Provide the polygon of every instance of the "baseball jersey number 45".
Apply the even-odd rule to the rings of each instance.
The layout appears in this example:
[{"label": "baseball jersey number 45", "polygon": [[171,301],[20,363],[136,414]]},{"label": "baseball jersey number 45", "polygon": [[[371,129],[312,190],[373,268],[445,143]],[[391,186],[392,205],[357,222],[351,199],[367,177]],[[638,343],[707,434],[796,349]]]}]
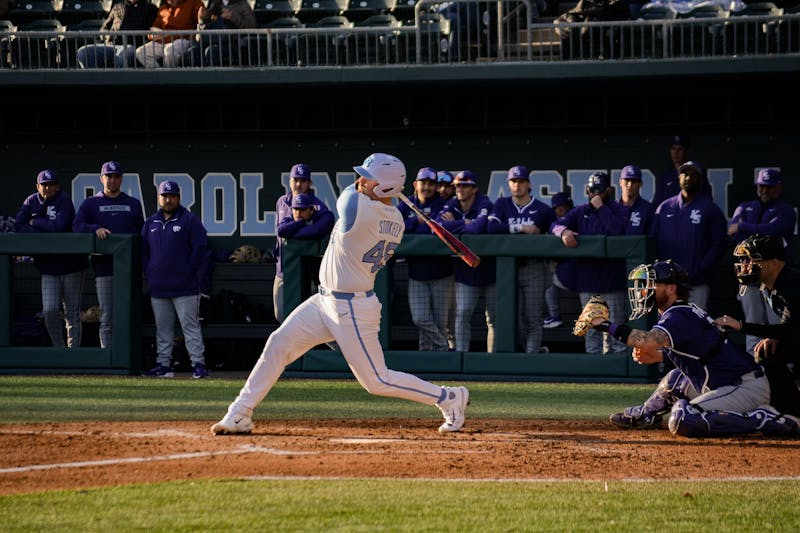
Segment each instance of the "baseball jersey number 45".
[{"label": "baseball jersey number 45", "polygon": [[379,270],[394,256],[398,243],[389,243],[387,244],[385,240],[381,240],[364,254],[362,261],[368,264],[372,264],[371,273],[375,273]]}]

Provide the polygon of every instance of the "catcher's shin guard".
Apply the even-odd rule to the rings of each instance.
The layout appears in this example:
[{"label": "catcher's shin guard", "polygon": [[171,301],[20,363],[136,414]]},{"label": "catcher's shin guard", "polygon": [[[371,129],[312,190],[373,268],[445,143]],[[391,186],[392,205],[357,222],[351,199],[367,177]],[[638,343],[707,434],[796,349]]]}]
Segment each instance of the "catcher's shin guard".
[{"label": "catcher's shin guard", "polygon": [[665,375],[659,383],[656,389],[644,403],[642,407],[643,412],[649,414],[663,414],[669,412],[675,402],[680,399],[687,399],[689,396],[688,392],[694,389],[692,384],[684,374],[677,369],[673,369]]},{"label": "catcher's shin guard", "polygon": [[678,400],[673,407],[668,423],[669,429],[673,434],[688,437],[714,437],[761,432],[768,436],[794,436],[800,434],[800,425],[793,417],[782,415],[770,406],[762,406],[749,413],[741,413],[726,411],[705,411],[692,405],[686,400]]}]

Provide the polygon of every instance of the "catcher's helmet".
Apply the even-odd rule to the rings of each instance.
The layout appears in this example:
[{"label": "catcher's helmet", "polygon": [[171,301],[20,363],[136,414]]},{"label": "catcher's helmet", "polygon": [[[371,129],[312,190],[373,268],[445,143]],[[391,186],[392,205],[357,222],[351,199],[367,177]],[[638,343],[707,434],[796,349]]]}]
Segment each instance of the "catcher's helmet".
[{"label": "catcher's helmet", "polygon": [[370,155],[366,158],[361,166],[352,167],[361,176],[378,181],[378,186],[374,188],[374,195],[380,198],[390,198],[395,196],[402,191],[406,176],[406,170],[404,165],[401,160],[391,155],[382,153],[375,153]]},{"label": "catcher's helmet", "polygon": [[755,285],[759,283],[759,275],[762,269],[762,261],[772,259],[785,260],[784,240],[778,236],[754,234],[738,244],[735,248],[733,253],[735,260],[734,265],[735,273],[740,285]]},{"label": "catcher's helmet", "polygon": [[630,306],[632,310],[630,320],[641,318],[651,311],[655,303],[655,287],[656,283],[674,284],[687,290],[689,277],[687,271],[680,265],[670,260],[662,261],[658,260],[651,264],[643,264],[636,267],[630,272],[628,279],[632,282],[632,286],[628,288]]}]

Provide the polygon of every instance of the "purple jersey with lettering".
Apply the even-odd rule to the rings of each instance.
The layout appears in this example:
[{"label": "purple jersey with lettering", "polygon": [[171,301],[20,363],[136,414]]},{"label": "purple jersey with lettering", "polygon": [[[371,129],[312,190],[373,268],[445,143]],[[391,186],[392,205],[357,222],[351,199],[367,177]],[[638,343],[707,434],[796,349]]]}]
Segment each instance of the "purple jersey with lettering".
[{"label": "purple jersey with lettering", "polygon": [[536,225],[542,234],[546,234],[556,217],[551,207],[540,201],[533,198],[524,206],[517,205],[511,197],[501,197],[496,200],[491,213],[488,218],[487,232],[491,234],[510,234],[521,233],[523,225]]},{"label": "purple jersey with lettering", "polygon": [[[453,275],[453,263],[442,256],[408,256],[407,261],[409,278],[419,281],[427,281],[439,279]],[[432,235],[429,226],[418,217],[404,202],[398,203],[398,208],[404,219],[405,225],[405,234],[423,234]],[[445,202],[438,194],[432,199],[426,202],[420,201],[417,195],[413,195],[410,199],[413,204],[434,221],[444,206]]]},{"label": "purple jersey with lettering", "polygon": [[621,212],[625,213],[627,220],[627,225],[625,235],[649,235],[655,210],[652,204],[641,197],[638,197],[632,206],[627,206],[620,200],[615,202],[618,206]]},{"label": "purple jersey with lettering", "polygon": [[[615,201],[596,209],[589,203],[574,208],[551,225],[551,232],[559,237],[565,229],[569,229],[579,234],[577,238],[580,247],[580,235],[624,235],[628,221]],[[624,260],[604,259],[579,259],[575,261],[574,271],[575,289],[579,292],[588,292],[599,293],[626,290],[627,282]]]},{"label": "purple jersey with lettering", "polygon": [[764,204],[759,199],[741,203],[734,212],[731,223],[739,223],[738,230],[732,237],[737,243],[754,234],[771,235],[782,237],[788,242],[793,235],[796,222],[796,214],[792,205],[780,200]]},{"label": "purple jersey with lettering", "polygon": [[715,326],[712,318],[704,311],[695,305],[684,301],[678,301],[664,311],[654,328],[664,331],[670,338],[671,348],[663,348],[662,352],[692,383],[699,393],[740,382],[741,376],[760,368],[744,349],[728,340]]},{"label": "purple jersey with lettering", "polygon": [[[79,207],[73,223],[73,232],[94,233],[98,229],[102,227],[110,230],[112,234],[140,234],[145,220],[140,201],[123,192],[114,198],[108,197],[102,191],[84,200]],[[92,265],[96,277],[109,276],[113,274],[113,256],[92,255]]]},{"label": "purple jersey with lettering", "polygon": [[[311,240],[325,238],[330,232],[334,224],[334,216],[325,204],[314,195],[310,189],[307,194],[312,198],[315,209],[315,213],[310,224],[305,223],[292,225],[293,219],[291,206],[293,197],[291,193],[281,196],[276,203],[276,232],[277,236],[275,245],[273,249],[273,255],[277,261],[276,268],[276,277],[282,277],[281,257],[282,233],[284,238],[291,238]],[[290,224],[290,226],[281,228],[283,224]]]},{"label": "purple jersey with lettering", "polygon": [[689,204],[685,204],[682,195],[679,194],[662,202],[656,210],[651,233],[656,239],[658,257],[663,260],[672,259],[688,271],[690,285],[708,284],[716,274],[716,267],[725,250],[727,230],[726,219],[720,208],[707,196],[698,194]]},{"label": "purple jersey with lettering", "polygon": [[[472,205],[466,212],[462,212],[460,203],[457,197],[451,198],[442,209],[437,221],[450,232],[456,234],[486,234],[487,222],[493,206],[489,198],[481,193],[477,193]],[[496,280],[496,262],[494,257],[484,257],[477,268],[472,268],[459,259],[454,260],[454,271],[455,281],[470,286],[484,286],[494,284]],[[442,220],[441,216],[448,212],[453,214],[454,220],[448,221]],[[470,220],[469,224],[465,220]]]}]

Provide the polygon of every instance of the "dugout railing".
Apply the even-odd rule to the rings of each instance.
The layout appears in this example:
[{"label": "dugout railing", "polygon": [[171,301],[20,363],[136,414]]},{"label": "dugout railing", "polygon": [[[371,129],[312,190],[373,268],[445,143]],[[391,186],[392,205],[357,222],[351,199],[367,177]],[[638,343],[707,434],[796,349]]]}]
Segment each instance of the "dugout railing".
[{"label": "dugout railing", "polygon": [[[414,19],[407,25],[390,17],[382,19],[380,25],[356,25],[339,16],[328,24],[236,30],[162,31],[164,37],[185,39],[193,46],[172,65],[147,69],[136,61],[119,67],[101,62],[78,64],[78,50],[85,45],[99,44],[112,34],[100,31],[71,31],[54,20],[26,29],[14,26],[0,26],[0,80],[17,72],[46,70],[84,72],[110,71],[141,72],[151,76],[160,70],[252,70],[398,66],[574,63],[584,61],[659,61],[703,59],[790,59],[800,54],[800,14],[759,15],[741,16],[721,10],[716,16],[644,20],[600,22],[563,22],[538,19],[528,0],[499,0],[495,2],[460,0],[445,3],[422,0],[416,4]],[[139,47],[147,41],[148,31],[114,32],[117,41]]]},{"label": "dugout railing", "polygon": [[[141,275],[138,259],[140,240],[133,236],[113,236],[104,242],[89,234],[56,234],[42,235],[0,234],[0,281],[4,289],[0,295],[0,372],[136,374],[142,367],[141,344]],[[583,236],[579,248],[567,248],[554,236],[480,236],[464,236],[464,241],[480,255],[497,257],[497,279],[496,352],[421,352],[414,350],[392,350],[392,317],[390,305],[383,305],[380,338],[390,367],[415,373],[471,376],[477,379],[502,376],[515,379],[616,380],[654,380],[659,372],[656,366],[637,366],[627,353],[603,355],[576,353],[527,354],[516,352],[518,327],[516,265],[518,260],[534,257],[549,258],[605,257],[624,259],[630,268],[651,258],[652,240],[646,237],[621,237]],[[12,299],[12,261],[14,256],[42,253],[77,253],[112,253],[115,267],[114,304],[114,340],[112,349],[89,348],[63,349],[48,347],[21,347],[11,345]],[[307,294],[308,276],[303,263],[322,254],[327,241],[288,241],[283,248],[284,301],[287,312],[298,305]],[[319,349],[310,351],[290,366],[289,370],[320,375],[350,372],[339,352]],[[396,253],[403,256],[424,255],[450,260],[450,251],[434,236],[407,235]],[[378,273],[376,292],[383,303],[391,300],[392,265]],[[263,334],[264,324],[250,326]],[[641,319],[633,326],[646,327],[645,319]]]},{"label": "dugout railing", "polygon": [[[88,373],[121,374],[137,373],[141,368],[141,303],[142,297],[140,255],[141,239],[138,235],[112,235],[103,241],[92,234],[29,234],[0,233],[0,342],[0,373]],[[13,286],[12,266],[15,256],[39,254],[60,254],[65,253],[105,254],[113,257],[114,276],[113,293],[113,345],[111,349],[82,347],[69,349],[63,348],[12,345],[13,297]]]}]

